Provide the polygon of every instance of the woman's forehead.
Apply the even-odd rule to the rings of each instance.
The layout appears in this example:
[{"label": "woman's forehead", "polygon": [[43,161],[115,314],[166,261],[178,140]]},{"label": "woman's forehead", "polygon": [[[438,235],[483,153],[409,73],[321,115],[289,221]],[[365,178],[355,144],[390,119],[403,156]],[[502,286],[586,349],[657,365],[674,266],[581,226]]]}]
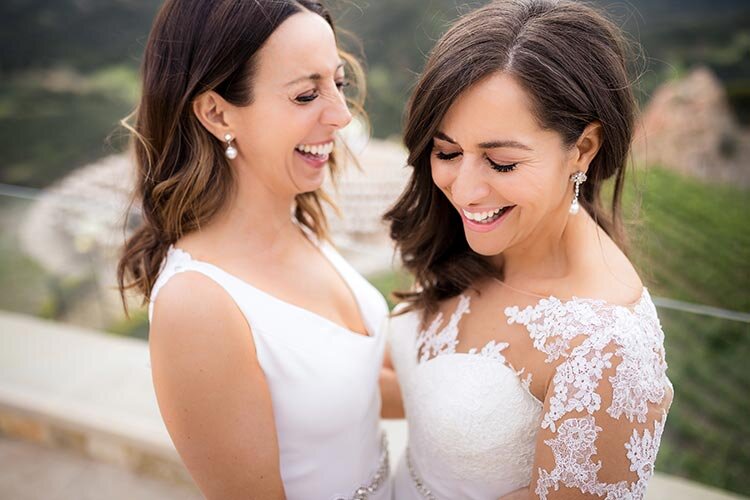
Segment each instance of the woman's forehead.
[{"label": "woman's forehead", "polygon": [[496,73],[481,80],[461,94],[450,107],[439,127],[440,132],[449,136],[462,145],[466,146],[500,140],[512,140],[524,142],[521,138],[542,131],[535,119],[528,95],[512,76],[504,73]]},{"label": "woman's forehead", "polygon": [[341,62],[339,55],[333,30],[324,18],[316,14],[305,11],[291,16],[278,27],[268,40],[259,53],[258,72],[280,84],[286,84],[300,78],[323,73],[328,74],[336,71]]}]

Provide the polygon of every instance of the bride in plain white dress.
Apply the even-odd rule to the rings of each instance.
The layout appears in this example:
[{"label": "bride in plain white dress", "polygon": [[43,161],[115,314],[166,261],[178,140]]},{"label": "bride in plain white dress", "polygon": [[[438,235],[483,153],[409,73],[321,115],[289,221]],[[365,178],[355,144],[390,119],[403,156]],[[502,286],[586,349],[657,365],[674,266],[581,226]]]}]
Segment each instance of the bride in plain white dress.
[{"label": "bride in plain white dress", "polygon": [[[386,216],[406,267],[415,277],[415,288],[406,294],[390,324],[391,357],[401,388],[410,441],[393,480],[397,500],[643,498],[652,472],[673,392],[665,370],[664,336],[651,298],[625,253],[618,207],[635,113],[619,30],[591,7],[568,0],[497,0],[459,20],[435,46],[410,102],[405,137],[413,173],[406,190]],[[605,210],[599,198],[606,180],[614,179],[612,211]]]},{"label": "bride in plain white dress", "polygon": [[144,55],[142,96],[132,128],[138,173],[137,194],[143,222],[126,244],[118,273],[122,292],[133,287],[149,302],[149,347],[153,382],[161,415],[178,452],[198,487],[208,499],[313,500],[386,500],[392,498],[387,447],[379,423],[381,401],[378,386],[386,335],[387,306],[381,295],[349,266],[328,242],[322,185],[327,174],[337,174],[337,132],[352,120],[345,91],[348,74],[361,75],[361,70],[351,57],[338,49],[331,17],[318,0],[168,0],[155,20]]}]

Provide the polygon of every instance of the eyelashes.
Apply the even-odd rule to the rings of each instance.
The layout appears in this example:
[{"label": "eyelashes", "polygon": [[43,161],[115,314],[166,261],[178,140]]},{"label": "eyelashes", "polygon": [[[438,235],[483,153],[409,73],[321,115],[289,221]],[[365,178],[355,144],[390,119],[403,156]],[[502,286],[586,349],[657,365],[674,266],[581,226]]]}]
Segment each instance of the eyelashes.
[{"label": "eyelashes", "polygon": [[450,153],[436,152],[436,157],[441,160],[451,160],[459,156],[461,154],[459,153]]},{"label": "eyelashes", "polygon": [[516,169],[517,165],[517,163],[502,165],[492,161],[491,159],[487,158],[488,163],[489,162],[492,169],[499,172],[510,172]]},{"label": "eyelashes", "polygon": [[[486,157],[486,159],[492,169],[498,172],[510,172],[516,169],[517,163],[510,164],[504,165],[499,164]],[[454,153],[445,153],[440,151],[436,153],[436,158],[441,160],[448,161],[455,159],[462,154],[458,152]]]},{"label": "eyelashes", "polygon": [[[296,97],[295,101],[300,104],[306,104],[311,102],[317,99],[321,94],[316,90]],[[351,84],[349,80],[343,80],[334,83],[339,92],[343,92],[345,88],[349,87]]]}]

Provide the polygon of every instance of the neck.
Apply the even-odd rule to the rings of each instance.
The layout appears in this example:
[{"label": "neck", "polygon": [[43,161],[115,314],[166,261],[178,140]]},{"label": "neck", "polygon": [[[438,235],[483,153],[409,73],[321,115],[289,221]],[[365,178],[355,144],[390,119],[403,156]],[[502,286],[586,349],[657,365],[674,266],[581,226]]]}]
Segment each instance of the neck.
[{"label": "neck", "polygon": [[505,279],[508,283],[515,283],[522,288],[534,283],[563,279],[572,273],[574,264],[574,257],[580,253],[579,249],[585,240],[585,235],[593,221],[585,211],[581,210],[578,215],[572,216],[565,212],[560,215],[550,219],[545,225],[540,227],[521,243],[506,250],[493,262],[503,268]]},{"label": "neck", "polygon": [[248,169],[237,169],[236,190],[223,208],[205,231],[213,233],[217,246],[230,244],[236,251],[249,252],[256,256],[262,253],[272,253],[284,248],[287,242],[299,235],[299,230],[292,218],[292,212],[295,202],[293,193],[282,192],[256,178],[242,173]]}]

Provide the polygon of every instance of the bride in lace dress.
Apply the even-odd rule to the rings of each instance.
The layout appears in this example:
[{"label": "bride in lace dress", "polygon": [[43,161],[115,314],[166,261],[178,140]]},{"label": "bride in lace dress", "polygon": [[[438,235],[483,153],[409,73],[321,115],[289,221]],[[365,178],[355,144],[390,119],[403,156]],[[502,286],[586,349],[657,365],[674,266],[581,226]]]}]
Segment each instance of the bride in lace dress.
[{"label": "bride in lace dress", "polygon": [[[617,28],[594,9],[570,0],[498,0],[460,19],[436,45],[409,104],[405,139],[413,172],[405,192],[386,216],[406,268],[416,277],[414,290],[404,294],[390,326],[391,360],[397,375],[409,430],[409,444],[395,475],[395,499],[422,499],[575,498],[643,498],[653,468],[672,396],[663,346],[664,336],[652,300],[626,255],[620,216],[620,200],[636,110],[628,78],[624,44]],[[612,203],[606,210],[601,200],[604,183]],[[385,404],[393,416],[400,403],[389,397]]]}]

